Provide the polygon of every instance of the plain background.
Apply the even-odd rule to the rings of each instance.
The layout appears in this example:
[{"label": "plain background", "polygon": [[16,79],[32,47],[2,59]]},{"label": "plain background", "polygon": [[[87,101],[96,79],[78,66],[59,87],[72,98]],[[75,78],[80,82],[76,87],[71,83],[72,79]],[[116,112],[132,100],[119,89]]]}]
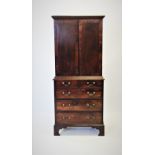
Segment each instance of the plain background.
[{"label": "plain background", "polygon": [[[0,38],[1,45],[0,46],[0,111],[0,154],[7,155],[28,155],[32,154],[32,116],[31,118],[32,108],[32,52],[32,5],[31,0],[8,0],[0,2],[0,15],[1,19]],[[155,45],[154,47],[155,25],[154,16],[155,12],[154,5],[155,7],[155,2],[151,0],[144,1],[138,0],[123,0],[123,12],[122,16],[123,22],[123,42],[122,47],[123,51],[122,55],[123,59],[122,71],[123,78],[122,82],[123,86],[122,96],[123,102],[122,106],[123,110],[123,133],[122,131],[123,139],[123,149],[122,151],[124,155],[135,155],[139,154],[144,155],[149,154],[154,155],[155,153],[154,145],[155,133],[155,125],[154,121],[155,115],[154,111],[155,107],[154,86],[155,88],[155,77],[154,68],[155,64],[154,57]]]},{"label": "plain background", "polygon": [[[96,154],[99,155],[103,155],[103,153],[107,155],[121,155],[121,86],[121,23],[121,0],[46,0],[33,0],[33,155],[59,155],[61,154],[68,155],[72,154],[83,155],[87,154],[92,155]],[[70,136],[53,137],[54,113],[54,106],[53,79],[55,75],[54,58],[54,31],[52,15],[103,15],[107,16],[103,20],[103,75],[105,79],[104,115],[105,131],[105,137],[97,137],[97,131],[88,129],[83,129],[67,132],[63,135],[73,135]]]}]

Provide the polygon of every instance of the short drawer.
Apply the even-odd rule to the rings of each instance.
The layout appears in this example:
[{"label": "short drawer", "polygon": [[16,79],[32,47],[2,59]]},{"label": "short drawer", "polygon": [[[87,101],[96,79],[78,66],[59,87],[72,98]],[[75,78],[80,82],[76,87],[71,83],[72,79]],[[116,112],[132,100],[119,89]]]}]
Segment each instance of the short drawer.
[{"label": "short drawer", "polygon": [[102,100],[56,100],[56,109],[59,111],[102,111]]},{"label": "short drawer", "polygon": [[81,113],[75,112],[58,112],[56,115],[56,119],[57,123],[62,124],[98,124],[102,123],[103,119],[102,121],[103,116],[102,118],[102,113],[98,112],[79,112]]},{"label": "short drawer", "polygon": [[78,84],[78,81],[74,80],[57,80],[59,81],[55,81],[55,84],[56,88],[77,88]]},{"label": "short drawer", "polygon": [[103,80],[80,80],[79,82],[79,86],[82,88],[97,88],[95,87],[99,88],[97,87],[103,87]]},{"label": "short drawer", "polygon": [[57,89],[56,92],[56,98],[59,99],[70,99],[77,98],[82,99],[87,98],[94,99],[92,98],[97,99],[101,99],[103,95],[102,88],[97,88],[93,89],[87,88],[89,89],[83,88],[80,89],[76,88],[71,88],[73,89],[69,88],[71,89]]}]

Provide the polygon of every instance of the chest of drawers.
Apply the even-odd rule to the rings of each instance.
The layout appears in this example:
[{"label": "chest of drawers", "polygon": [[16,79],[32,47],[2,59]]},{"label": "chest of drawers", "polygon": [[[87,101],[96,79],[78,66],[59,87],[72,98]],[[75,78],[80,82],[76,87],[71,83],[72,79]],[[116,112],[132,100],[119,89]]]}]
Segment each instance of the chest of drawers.
[{"label": "chest of drawers", "polygon": [[103,110],[103,100],[104,80],[102,76],[102,20],[103,16],[75,16],[77,17],[69,16],[53,16],[54,20],[55,36],[55,61],[56,75],[54,79],[54,86],[55,108],[55,116],[54,135],[59,135],[59,129],[69,127],[91,127],[99,129],[99,134],[100,136],[104,135]]}]

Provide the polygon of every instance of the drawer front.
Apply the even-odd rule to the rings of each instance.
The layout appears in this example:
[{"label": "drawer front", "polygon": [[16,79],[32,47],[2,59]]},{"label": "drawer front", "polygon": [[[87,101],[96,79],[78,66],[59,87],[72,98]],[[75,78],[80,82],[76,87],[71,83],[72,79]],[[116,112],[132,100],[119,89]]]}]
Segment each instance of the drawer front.
[{"label": "drawer front", "polygon": [[102,100],[57,100],[56,103],[56,108],[59,112],[59,110],[62,111],[102,111]]},{"label": "drawer front", "polygon": [[72,88],[68,89],[57,89],[56,92],[56,98],[59,99],[69,99],[78,98],[82,99],[87,98],[94,99],[92,98],[97,99],[101,99],[103,95],[102,90],[102,88],[94,89],[87,88],[89,89],[84,88],[78,89],[74,88],[70,89]]},{"label": "drawer front", "polygon": [[56,119],[57,123],[62,124],[98,124],[102,123],[102,113],[98,112],[90,112],[92,113],[88,112],[90,113],[86,112],[77,113],[71,112],[58,112],[56,115]]},{"label": "drawer front", "polygon": [[79,82],[79,86],[82,88],[95,88],[98,87],[96,88],[100,87],[99,88],[102,87],[103,87],[103,81],[101,80],[80,80]]},{"label": "drawer front", "polygon": [[56,82],[55,80],[56,88],[60,89],[58,88],[65,88],[63,89],[68,88],[91,88],[102,87],[103,85],[103,80],[57,80]]},{"label": "drawer front", "polygon": [[56,88],[60,89],[58,88],[65,88],[63,89],[68,88],[77,88],[78,84],[78,81],[74,80],[57,80],[59,81],[55,81]]}]

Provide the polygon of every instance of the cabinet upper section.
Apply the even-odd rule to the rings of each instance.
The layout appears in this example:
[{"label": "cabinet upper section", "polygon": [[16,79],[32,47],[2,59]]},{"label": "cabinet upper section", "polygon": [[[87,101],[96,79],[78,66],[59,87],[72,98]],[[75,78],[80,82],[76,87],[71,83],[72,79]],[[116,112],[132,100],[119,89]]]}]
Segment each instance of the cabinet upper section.
[{"label": "cabinet upper section", "polygon": [[55,59],[56,75],[60,75],[64,76],[71,75],[71,76],[76,75],[74,76],[82,75],[86,76],[87,75],[102,75],[102,18],[105,16],[74,16],[76,17],[70,16],[53,16],[54,20],[55,46]]}]

